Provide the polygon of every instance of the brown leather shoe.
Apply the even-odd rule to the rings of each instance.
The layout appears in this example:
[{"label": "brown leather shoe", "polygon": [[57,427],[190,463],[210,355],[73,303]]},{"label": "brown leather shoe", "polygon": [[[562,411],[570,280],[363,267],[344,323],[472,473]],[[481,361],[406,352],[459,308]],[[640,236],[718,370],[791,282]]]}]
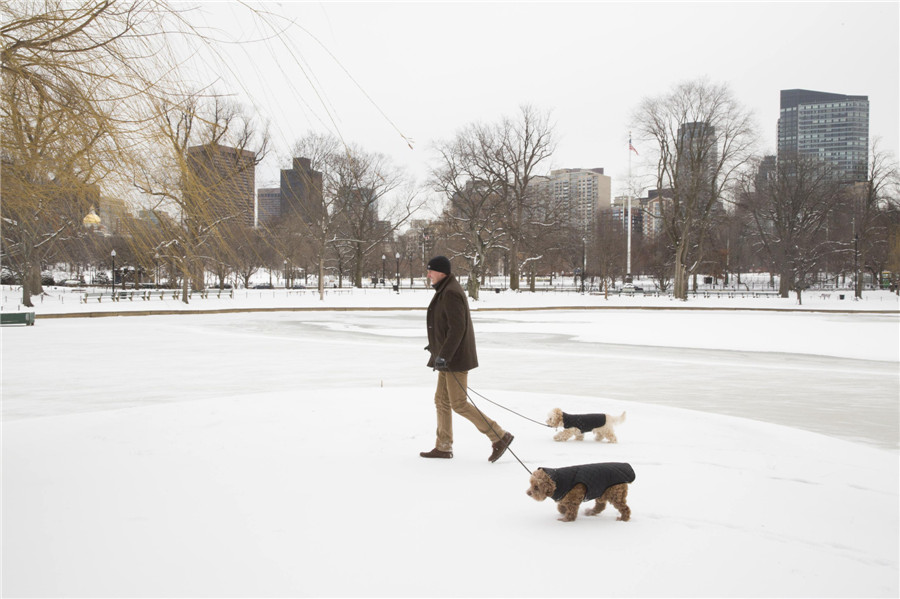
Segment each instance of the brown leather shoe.
[{"label": "brown leather shoe", "polygon": [[515,437],[507,431],[500,440],[492,444],[493,451],[489,459],[490,462],[496,462],[505,452]]},{"label": "brown leather shoe", "polygon": [[424,458],[438,458],[449,459],[453,457],[452,451],[445,451],[439,450],[436,448],[428,452],[420,452],[420,456]]}]

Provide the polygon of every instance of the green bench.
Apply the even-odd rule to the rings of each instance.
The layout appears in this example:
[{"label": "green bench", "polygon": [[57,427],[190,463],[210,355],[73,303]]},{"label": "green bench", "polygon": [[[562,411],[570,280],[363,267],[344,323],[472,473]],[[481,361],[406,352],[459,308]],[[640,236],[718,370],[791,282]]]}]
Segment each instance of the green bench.
[{"label": "green bench", "polygon": [[7,312],[0,312],[0,325],[20,325],[33,326],[35,321],[35,312],[15,312],[11,313]]}]

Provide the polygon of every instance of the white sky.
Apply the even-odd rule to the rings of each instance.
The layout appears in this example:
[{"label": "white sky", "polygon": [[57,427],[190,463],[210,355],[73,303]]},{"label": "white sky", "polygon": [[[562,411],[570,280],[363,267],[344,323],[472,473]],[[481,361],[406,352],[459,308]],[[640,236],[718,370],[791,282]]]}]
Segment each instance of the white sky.
[{"label": "white sky", "polygon": [[[603,167],[613,179],[613,194],[623,190],[629,171],[628,135],[632,112],[643,98],[662,94],[681,81],[703,78],[729,84],[738,99],[755,114],[761,139],[760,152],[774,153],[780,89],[800,88],[870,97],[870,138],[881,137],[883,147],[897,155],[900,105],[900,6],[897,2],[717,3],[648,2],[520,3],[279,3],[251,4],[295,20],[300,28],[289,29],[290,54],[280,42],[240,44],[229,64],[261,116],[270,122],[275,152],[257,171],[257,187],[273,184],[289,157],[289,148],[306,130],[335,131],[369,151],[386,154],[420,180],[425,178],[434,140],[451,138],[457,130],[472,122],[495,122],[526,104],[551,110],[559,142],[551,167]],[[204,4],[194,18],[221,28],[245,41],[254,37],[248,11],[238,3]],[[650,151],[634,139],[641,156],[632,158],[635,177]],[[411,151],[403,136],[416,140]]]}]

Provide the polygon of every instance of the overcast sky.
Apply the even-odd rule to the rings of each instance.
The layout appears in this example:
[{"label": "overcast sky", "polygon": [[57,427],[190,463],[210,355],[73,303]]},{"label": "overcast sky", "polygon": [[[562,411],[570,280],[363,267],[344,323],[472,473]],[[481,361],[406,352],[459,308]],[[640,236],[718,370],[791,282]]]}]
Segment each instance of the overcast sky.
[{"label": "overcast sky", "polygon": [[[228,62],[233,74],[218,71],[223,78],[237,77],[249,103],[270,123],[275,151],[257,171],[257,187],[278,183],[278,169],[286,166],[293,143],[308,130],[332,131],[367,150],[386,154],[421,181],[425,178],[435,140],[450,139],[457,130],[473,122],[495,122],[526,104],[550,111],[559,143],[549,168],[602,167],[613,179],[613,194],[624,191],[629,170],[628,136],[634,110],[643,98],[668,92],[676,83],[705,77],[713,83],[728,83],[738,100],[754,113],[761,139],[760,152],[774,153],[780,90],[798,88],[870,97],[870,138],[881,137],[883,147],[897,155],[900,106],[900,2],[812,2],[684,3],[680,2],[490,3],[279,3],[251,4],[296,21],[282,40],[247,44],[254,37],[247,9],[236,3],[205,4],[194,17],[246,43],[234,46]],[[647,170],[643,159],[652,152],[635,139],[640,156],[631,155],[634,176]],[[414,140],[412,150],[404,137]]]}]

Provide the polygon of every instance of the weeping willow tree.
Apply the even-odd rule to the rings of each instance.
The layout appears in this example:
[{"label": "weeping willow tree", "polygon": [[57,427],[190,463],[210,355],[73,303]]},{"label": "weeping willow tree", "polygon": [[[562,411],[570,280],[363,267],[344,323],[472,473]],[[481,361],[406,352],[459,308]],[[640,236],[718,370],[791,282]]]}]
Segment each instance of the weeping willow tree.
[{"label": "weeping willow tree", "polygon": [[[217,29],[198,25],[197,6],[160,0],[85,0],[77,4],[58,0],[0,3],[0,42],[2,131],[0,200],[2,267],[16,271],[22,281],[22,302],[30,307],[33,295],[41,292],[41,268],[73,248],[97,250],[93,264],[106,266],[110,248],[126,259],[135,273],[164,272],[168,281],[178,280],[186,302],[191,289],[203,288],[205,273],[213,272],[221,285],[230,272],[248,279],[260,264],[272,265],[278,240],[255,229],[255,168],[271,146],[265,125],[233,99],[240,94],[254,104],[253,93],[234,70],[225,47],[250,49],[258,41],[271,53],[276,46],[288,53],[288,60],[306,76],[311,72],[291,38],[303,27],[261,5],[238,3],[232,7],[247,14],[241,30],[251,30],[255,37],[245,46]],[[105,243],[72,243],[87,235],[104,235]],[[91,213],[92,233],[81,225]]]},{"label": "weeping willow tree", "polygon": [[[102,205],[122,207],[100,211],[107,235],[121,235],[119,252],[133,256],[133,269],[157,258],[158,242],[127,216],[136,194],[135,180],[148,170],[158,156],[171,156],[172,136],[166,139],[161,125],[176,107],[183,107],[193,96],[185,94],[174,49],[203,35],[187,21],[180,8],[160,0],[120,2],[113,0],[90,0],[76,4],[53,0],[38,2],[4,3],[0,8],[3,23],[0,27],[2,78],[0,105],[2,112],[2,236],[3,264],[21,275],[23,304],[32,306],[31,296],[41,292],[40,268],[72,239],[87,234],[82,226],[91,209]],[[170,213],[161,222],[185,223],[185,214]],[[193,182],[176,171],[180,184],[190,186]]]},{"label": "weeping willow tree", "polygon": [[2,194],[1,198],[3,263],[17,271],[22,279],[22,303],[32,306],[31,295],[41,292],[41,264],[59,243],[76,233],[101,188],[112,189],[122,182],[116,180],[148,116],[145,100],[153,89],[161,90],[167,83],[160,70],[144,68],[158,46],[159,14],[153,1],[118,3],[107,0],[72,5],[62,2],[17,2],[0,5],[0,49],[2,132]]}]

